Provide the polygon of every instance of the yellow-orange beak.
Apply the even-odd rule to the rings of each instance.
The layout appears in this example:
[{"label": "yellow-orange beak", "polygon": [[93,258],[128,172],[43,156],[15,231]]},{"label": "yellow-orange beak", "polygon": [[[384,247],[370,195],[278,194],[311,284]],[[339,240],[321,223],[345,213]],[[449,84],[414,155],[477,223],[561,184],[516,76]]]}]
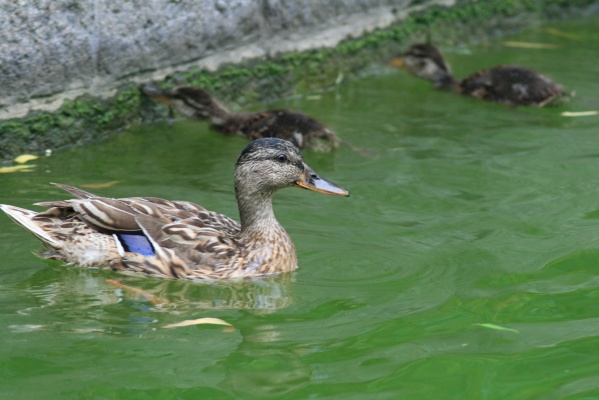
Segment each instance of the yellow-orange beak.
[{"label": "yellow-orange beak", "polygon": [[172,99],[166,95],[165,95],[164,91],[161,90],[150,86],[142,86],[141,89],[142,92],[149,97],[150,97],[157,101],[165,104],[169,106],[171,105],[172,101]]},{"label": "yellow-orange beak", "polygon": [[294,184],[297,186],[306,189],[330,195],[341,196],[349,197],[349,191],[333,183],[323,179],[316,174],[311,168],[304,164],[305,171],[301,178]]},{"label": "yellow-orange beak", "polygon": [[389,61],[389,65],[399,68],[403,68],[402,69],[405,67],[405,63],[404,62],[403,57],[395,57]]}]

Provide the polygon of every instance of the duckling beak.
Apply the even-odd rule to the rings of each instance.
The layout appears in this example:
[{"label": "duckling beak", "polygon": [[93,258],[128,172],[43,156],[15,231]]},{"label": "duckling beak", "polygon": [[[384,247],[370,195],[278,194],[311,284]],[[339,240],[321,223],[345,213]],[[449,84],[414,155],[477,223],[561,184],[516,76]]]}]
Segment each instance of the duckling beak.
[{"label": "duckling beak", "polygon": [[330,195],[342,196],[349,197],[349,192],[345,189],[333,183],[323,179],[317,174],[309,167],[304,163],[304,173],[300,179],[295,183],[296,186],[318,192]]},{"label": "duckling beak", "polygon": [[401,57],[396,57],[392,59],[389,61],[389,65],[399,68],[403,69],[405,67],[405,63],[404,62],[403,57],[399,56]]},{"label": "duckling beak", "polygon": [[150,97],[159,102],[161,102],[165,104],[170,106],[172,102],[172,100],[167,96],[166,96],[162,90],[149,86],[141,86],[140,88],[143,93],[149,97]]}]

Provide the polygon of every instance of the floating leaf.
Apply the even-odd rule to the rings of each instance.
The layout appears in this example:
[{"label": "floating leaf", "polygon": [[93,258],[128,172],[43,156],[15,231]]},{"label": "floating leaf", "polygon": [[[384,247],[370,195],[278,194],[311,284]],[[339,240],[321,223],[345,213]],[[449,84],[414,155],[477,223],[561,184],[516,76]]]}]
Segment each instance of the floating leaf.
[{"label": "floating leaf", "polygon": [[29,154],[22,154],[14,159],[15,162],[21,164],[25,163],[32,160],[39,158],[38,156]]},{"label": "floating leaf", "polygon": [[542,32],[550,34],[555,36],[569,39],[574,40],[581,40],[581,37],[577,35],[570,33],[564,32],[554,28],[545,28],[541,30],[543,31]]},{"label": "floating leaf", "polygon": [[111,181],[100,183],[81,184],[80,186],[88,188],[99,189],[108,188],[113,186],[125,182],[121,180],[114,180],[116,181]]},{"label": "floating leaf", "polygon": [[36,324],[25,324],[21,325],[11,325],[7,327],[13,331],[13,332],[20,333],[32,332],[40,330],[46,328],[46,325]]},{"label": "floating leaf", "polygon": [[117,280],[109,279],[105,281],[108,282],[107,283],[127,291],[134,293],[143,297],[150,301],[154,304],[163,304],[168,303],[168,300],[161,298],[141,289],[133,287],[123,284]]},{"label": "floating leaf", "polygon": [[223,325],[228,327],[233,328],[233,326],[225,321],[217,318],[212,318],[206,317],[208,318],[201,318],[193,320],[187,320],[177,323],[166,325],[162,328],[172,328],[189,326],[202,324]]},{"label": "floating leaf", "polygon": [[579,117],[590,116],[599,115],[599,111],[581,111],[579,112],[563,112],[560,114],[561,116],[570,117]]},{"label": "floating leaf", "polygon": [[559,48],[560,46],[554,44],[542,43],[525,42],[511,41],[504,41],[503,44],[504,46],[509,47],[523,48],[532,49],[548,49]]},{"label": "floating leaf", "polygon": [[36,165],[15,165],[17,166],[5,167],[0,167],[0,174],[4,173],[25,172],[31,172],[35,166]]},{"label": "floating leaf", "polygon": [[498,325],[487,323],[482,323],[478,324],[474,324],[488,329],[510,332],[514,333],[519,334],[519,331],[515,329],[505,327]]}]

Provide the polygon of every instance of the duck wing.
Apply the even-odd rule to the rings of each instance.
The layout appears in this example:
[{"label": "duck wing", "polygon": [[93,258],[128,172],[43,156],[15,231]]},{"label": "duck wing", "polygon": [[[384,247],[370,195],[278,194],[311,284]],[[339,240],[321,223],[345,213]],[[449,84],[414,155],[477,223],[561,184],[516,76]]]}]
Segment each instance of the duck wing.
[{"label": "duck wing", "polygon": [[[109,243],[111,260],[94,258],[93,263],[87,261],[84,266],[97,266],[106,265],[112,268],[129,270],[173,278],[208,277],[225,273],[218,268],[230,264],[231,258],[239,256],[240,248],[235,238],[241,232],[239,223],[221,214],[209,211],[195,203],[184,201],[171,201],[154,197],[106,198],[97,196],[66,185],[57,185],[78,197],[77,199],[36,203],[50,208],[42,213],[33,213],[32,218],[43,224],[43,232],[52,239],[52,246],[58,254],[64,254],[59,259],[76,264],[83,264],[81,253],[89,250],[74,251],[68,250],[75,237],[79,241],[88,241],[84,249],[92,248],[100,240]],[[55,238],[60,233],[60,240]]]},{"label": "duck wing", "polygon": [[123,260],[128,269],[160,276],[174,278],[197,278],[201,279],[218,278],[225,276],[232,276],[235,272],[235,268],[231,268],[231,260],[240,257],[241,248],[235,237],[240,231],[239,224],[225,216],[214,212],[204,212],[202,215],[165,224],[158,219],[150,216],[141,215],[136,218],[138,224],[142,229],[144,235],[150,242],[154,252],[149,255],[137,253],[127,254]]}]

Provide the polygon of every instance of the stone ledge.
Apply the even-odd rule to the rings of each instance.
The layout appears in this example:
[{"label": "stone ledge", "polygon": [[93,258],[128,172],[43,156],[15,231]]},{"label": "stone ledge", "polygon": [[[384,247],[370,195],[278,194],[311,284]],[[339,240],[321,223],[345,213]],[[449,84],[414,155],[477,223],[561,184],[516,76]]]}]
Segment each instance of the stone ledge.
[{"label": "stone ledge", "polygon": [[[11,59],[1,60],[0,66],[13,64],[25,69],[18,74],[10,73],[11,68],[2,68],[9,71],[0,75],[0,86],[8,88],[0,99],[0,120],[23,118],[31,111],[44,111],[53,112],[59,109],[65,100],[73,100],[84,95],[91,95],[101,98],[110,98],[117,94],[116,88],[124,81],[138,83],[163,80],[174,73],[196,68],[215,71],[224,64],[236,64],[248,60],[275,56],[286,53],[334,47],[342,40],[359,37],[378,29],[382,29],[406,18],[409,14],[437,5],[448,7],[455,5],[455,0],[427,0],[413,6],[408,5],[409,1],[402,0],[393,5],[379,6],[351,14],[353,8],[346,5],[359,5],[359,1],[345,2],[346,6],[340,15],[321,15],[320,19],[333,18],[325,23],[306,21],[306,25],[294,27],[264,29],[262,25],[273,19],[264,12],[244,16],[253,20],[253,31],[246,32],[246,37],[240,38],[235,35],[235,28],[217,24],[203,27],[207,31],[221,31],[212,41],[224,48],[217,51],[198,48],[193,51],[183,51],[190,34],[183,35],[169,30],[169,40],[159,40],[159,32],[147,32],[146,28],[132,34],[133,38],[123,46],[121,40],[110,37],[103,29],[96,39],[92,39],[92,29],[66,29],[59,33],[48,29],[58,37],[50,37],[48,41],[61,43],[52,57],[50,65],[44,65],[42,70],[37,57],[26,63],[22,61],[28,54],[41,52],[40,47],[48,45],[42,41],[35,46],[22,48],[20,43],[16,48],[5,44],[19,42],[12,37],[4,38],[5,45],[0,45],[0,54],[18,54]],[[176,9],[170,12],[184,14],[180,23],[184,26],[191,24],[207,9],[218,8],[219,1],[203,2],[201,9],[195,11]],[[153,19],[158,15],[164,20],[160,7],[143,7],[135,12],[129,6],[127,20],[132,19],[131,13]],[[70,1],[54,1],[48,12],[54,12],[63,8],[64,15],[57,18],[69,19],[70,9],[65,5]],[[74,33],[88,37],[89,46],[81,41],[75,44],[76,49],[70,51],[67,39]],[[114,47],[126,54],[118,65],[106,65],[119,58],[119,54],[111,54],[108,58],[101,49]],[[83,20],[96,20],[101,12],[96,7],[92,10],[83,10]],[[140,36],[149,43],[168,43],[168,51],[152,45],[139,47]],[[282,1],[275,7],[288,14],[295,0]],[[64,67],[61,57],[76,57],[68,62],[74,66],[74,72],[62,71]],[[125,22],[118,18],[125,10],[113,15],[116,20],[107,26],[115,25],[120,26]],[[175,53],[175,49],[182,50],[167,62],[163,60]],[[303,6],[313,12],[314,1]],[[167,1],[160,1],[153,4],[172,3]],[[364,5],[378,1],[363,1]],[[242,3],[259,3],[253,0]],[[0,38],[12,30],[8,29]],[[101,61],[106,57],[112,61]],[[248,40],[256,36],[256,40]]]},{"label": "stone ledge", "polygon": [[[0,124],[0,160],[25,152],[37,152],[93,142],[104,138],[135,122],[165,117],[164,108],[144,99],[137,89],[137,83],[151,81],[166,86],[189,84],[206,87],[227,103],[243,104],[299,93],[326,89],[338,84],[340,77],[350,78],[375,65],[379,65],[409,42],[430,37],[436,42],[459,43],[478,41],[552,18],[560,18],[577,13],[598,11],[599,0],[487,0],[483,2],[472,0],[440,1],[344,0],[342,16],[327,20],[323,17],[304,25],[306,15],[287,24],[275,6],[295,4],[286,0],[262,2],[249,0],[235,2],[247,7],[260,3],[269,10],[270,18],[280,22],[265,32],[278,31],[277,37],[266,35],[267,40],[259,41],[259,35],[226,36],[222,46],[206,45],[198,54],[190,50],[183,62],[179,57],[168,64],[170,52],[160,53],[150,62],[151,51],[141,59],[136,69],[129,65],[119,73],[106,62],[121,54],[124,62],[131,58],[125,47],[114,46],[112,58],[96,56],[92,75],[77,76],[67,83],[57,80],[35,90],[36,79],[47,79],[55,74],[49,66],[46,75],[28,75],[12,81],[9,73],[20,65],[0,59],[0,77],[11,95],[1,99],[0,112],[13,109]],[[225,6],[233,3],[214,0],[207,2],[227,13]],[[51,4],[78,7],[79,2],[62,0]],[[152,4],[188,4],[183,1],[156,0]],[[4,22],[7,6],[5,2],[0,7],[0,24]],[[48,7],[49,1],[39,1],[40,7]],[[48,107],[46,111],[30,111],[38,107]],[[315,0],[304,3],[310,8],[316,4]],[[0,42],[0,50],[9,44]],[[339,12],[331,5],[329,12]],[[125,5],[139,3],[133,0]],[[378,6],[369,9],[368,4]]]}]

